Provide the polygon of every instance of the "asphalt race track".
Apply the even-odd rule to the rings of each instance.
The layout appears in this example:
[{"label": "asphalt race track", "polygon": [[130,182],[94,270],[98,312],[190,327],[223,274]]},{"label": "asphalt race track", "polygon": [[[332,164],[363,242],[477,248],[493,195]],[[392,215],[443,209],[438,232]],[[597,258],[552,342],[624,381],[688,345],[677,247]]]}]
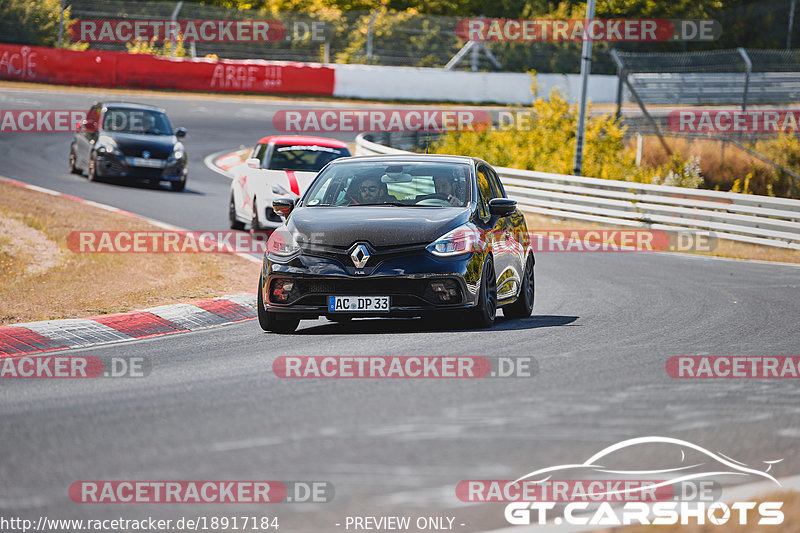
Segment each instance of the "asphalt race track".
[{"label": "asphalt race track", "polygon": [[[652,253],[538,253],[534,317],[522,320],[500,319],[492,331],[465,331],[418,320],[359,320],[350,324],[304,321],[295,335],[264,334],[254,321],[202,331],[69,352],[101,356],[147,356],[154,366],[148,378],[105,380],[4,380],[0,385],[0,514],[30,517],[89,518],[254,515],[279,516],[281,531],[343,531],[346,515],[406,515],[455,516],[455,530],[469,532],[507,527],[502,504],[466,505],[456,499],[455,485],[466,479],[514,479],[536,468],[582,461],[604,447],[628,438],[656,435],[685,439],[760,469],[761,461],[784,458],[771,472],[778,477],[800,474],[800,390],[796,380],[676,380],[665,374],[666,359],[676,355],[800,355],[800,271],[798,267]],[[228,179],[204,167],[203,158],[211,153],[252,145],[260,136],[274,133],[270,118],[276,110],[298,108],[301,102],[164,95],[125,98],[166,107],[173,125],[188,127],[189,179],[185,193],[89,181],[66,170],[70,133],[0,134],[0,175],[112,205],[188,229],[227,229]],[[335,500],[326,504],[226,505],[79,505],[69,499],[66,488],[77,480],[325,480],[335,485]],[[458,380],[281,380],[271,372],[274,358],[289,355],[429,355],[534,356],[540,369],[534,378]],[[109,98],[101,92],[2,90],[0,108],[86,109],[95,101]],[[643,467],[660,458],[640,457]]]}]

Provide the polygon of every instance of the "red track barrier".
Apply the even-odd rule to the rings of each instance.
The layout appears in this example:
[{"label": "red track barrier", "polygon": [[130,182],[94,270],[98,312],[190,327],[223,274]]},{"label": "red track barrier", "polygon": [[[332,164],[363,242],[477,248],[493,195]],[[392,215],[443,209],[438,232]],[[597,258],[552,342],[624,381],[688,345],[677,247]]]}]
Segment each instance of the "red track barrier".
[{"label": "red track barrier", "polygon": [[334,68],[325,65],[263,60],[222,60],[165,58],[142,54],[88,50],[75,51],[41,47],[0,44],[0,79],[83,86],[161,89],[244,93],[333,95],[334,86]]}]

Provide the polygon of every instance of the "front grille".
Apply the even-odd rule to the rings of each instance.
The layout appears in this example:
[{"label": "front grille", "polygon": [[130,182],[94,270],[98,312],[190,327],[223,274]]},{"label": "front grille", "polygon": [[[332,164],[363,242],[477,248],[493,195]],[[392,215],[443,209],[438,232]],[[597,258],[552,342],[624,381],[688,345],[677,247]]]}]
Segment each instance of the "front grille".
[{"label": "front grille", "polygon": [[[418,253],[425,249],[425,245],[413,244],[399,248],[395,246],[378,248],[370,247],[370,257],[365,267],[368,268],[374,267],[384,261],[393,259]],[[350,254],[353,245],[346,247],[321,246],[321,245],[305,243],[301,245],[305,254],[333,259],[347,266],[352,266],[352,261]]]},{"label": "front grille", "polygon": [[413,294],[421,297],[424,294],[427,280],[398,279],[392,278],[390,279],[340,279],[296,280],[301,294],[346,295],[350,294],[367,295]]},{"label": "front grille", "polygon": [[149,159],[166,159],[170,156],[170,152],[168,151],[153,150],[153,149],[146,147],[124,147],[120,149],[124,155],[130,157],[143,157],[143,152],[146,151],[150,152]]},{"label": "front grille", "polygon": [[330,278],[318,279],[291,278],[294,283],[286,301],[275,302],[271,295],[278,277],[270,285],[270,300],[274,303],[327,306],[327,296],[390,296],[392,300],[392,306],[417,306],[426,304],[443,305],[453,305],[462,303],[462,292],[459,284],[455,279],[447,278],[448,286],[455,287],[458,295],[448,302],[443,302],[439,296],[431,290],[430,285],[432,281],[442,281],[442,278],[430,279],[407,279],[401,278],[375,279],[334,279]]},{"label": "front grille", "polygon": [[162,177],[163,173],[163,169],[154,168],[134,167],[128,167],[128,171],[130,176],[142,178],[150,178],[150,179]]}]

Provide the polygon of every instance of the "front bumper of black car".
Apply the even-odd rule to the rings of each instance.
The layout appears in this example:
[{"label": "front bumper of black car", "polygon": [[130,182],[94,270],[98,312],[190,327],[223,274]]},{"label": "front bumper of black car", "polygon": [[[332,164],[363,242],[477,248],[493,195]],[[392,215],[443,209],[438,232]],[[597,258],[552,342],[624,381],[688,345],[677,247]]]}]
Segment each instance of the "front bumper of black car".
[{"label": "front bumper of black car", "polygon": [[161,166],[153,167],[134,166],[131,162],[131,157],[108,152],[98,152],[96,156],[96,171],[98,176],[113,178],[127,178],[165,181],[181,181],[186,179],[187,171],[185,159],[176,160],[170,159],[155,159],[151,161],[160,161]]},{"label": "front bumper of black car", "polygon": [[[472,308],[477,304],[481,269],[485,254],[471,253],[453,258],[439,258],[422,249],[416,251],[387,257],[372,267],[364,270],[368,274],[358,274],[346,256],[341,258],[302,254],[288,261],[268,256],[264,260],[261,290],[266,311],[299,315],[299,318],[316,318],[323,315],[372,316],[419,316],[442,311]],[[389,311],[371,311],[354,313],[330,311],[329,298],[334,296],[353,296],[358,297],[387,296],[391,299]]]}]

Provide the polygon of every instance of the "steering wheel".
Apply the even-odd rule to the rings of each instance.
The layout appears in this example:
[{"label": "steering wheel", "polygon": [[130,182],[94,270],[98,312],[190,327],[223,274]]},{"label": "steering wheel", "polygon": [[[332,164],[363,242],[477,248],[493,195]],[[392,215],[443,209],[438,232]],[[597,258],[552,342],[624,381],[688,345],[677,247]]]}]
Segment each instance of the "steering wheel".
[{"label": "steering wheel", "polygon": [[438,199],[443,200],[449,202],[449,195],[440,193],[435,193],[433,194],[429,194],[421,196],[416,198],[415,203],[418,203],[425,200],[432,199]]}]

